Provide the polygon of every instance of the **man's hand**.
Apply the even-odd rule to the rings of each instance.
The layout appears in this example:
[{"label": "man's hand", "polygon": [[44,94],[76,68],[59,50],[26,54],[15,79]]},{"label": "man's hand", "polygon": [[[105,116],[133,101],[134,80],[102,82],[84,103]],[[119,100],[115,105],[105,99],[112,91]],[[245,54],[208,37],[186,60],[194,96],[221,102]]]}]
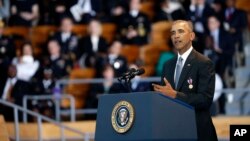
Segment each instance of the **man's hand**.
[{"label": "man's hand", "polygon": [[165,86],[158,85],[156,84],[152,84],[154,88],[154,91],[160,92],[161,93],[172,98],[176,98],[176,96],[177,92],[172,88],[170,84],[167,80],[168,79],[164,78]]}]

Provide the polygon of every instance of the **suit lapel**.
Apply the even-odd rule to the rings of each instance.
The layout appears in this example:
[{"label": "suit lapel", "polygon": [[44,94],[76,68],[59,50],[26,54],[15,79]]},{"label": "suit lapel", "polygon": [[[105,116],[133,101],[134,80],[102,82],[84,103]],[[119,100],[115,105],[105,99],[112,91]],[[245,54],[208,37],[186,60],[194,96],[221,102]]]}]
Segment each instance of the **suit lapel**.
[{"label": "suit lapel", "polygon": [[192,67],[193,63],[192,65],[192,62],[195,57],[195,51],[194,48],[188,57],[183,67],[179,80],[177,87],[177,90],[179,90],[183,83],[187,75],[190,71]]}]

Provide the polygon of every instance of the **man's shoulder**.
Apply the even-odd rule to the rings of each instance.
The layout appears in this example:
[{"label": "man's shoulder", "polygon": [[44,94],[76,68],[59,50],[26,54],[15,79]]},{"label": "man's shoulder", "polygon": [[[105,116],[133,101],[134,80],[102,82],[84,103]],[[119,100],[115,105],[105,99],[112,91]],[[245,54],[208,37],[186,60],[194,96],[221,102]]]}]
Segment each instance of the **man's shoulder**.
[{"label": "man's shoulder", "polygon": [[207,64],[205,63],[212,63],[212,62],[209,58],[198,52],[194,50],[194,54],[196,62],[203,64],[203,63]]}]

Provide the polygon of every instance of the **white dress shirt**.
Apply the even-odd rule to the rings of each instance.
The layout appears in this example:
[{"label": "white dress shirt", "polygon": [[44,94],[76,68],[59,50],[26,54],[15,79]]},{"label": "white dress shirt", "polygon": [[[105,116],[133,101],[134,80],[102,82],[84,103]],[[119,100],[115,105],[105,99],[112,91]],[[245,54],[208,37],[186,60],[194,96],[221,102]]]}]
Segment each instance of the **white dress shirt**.
[{"label": "white dress shirt", "polygon": [[[176,64],[177,67],[177,63],[180,56],[182,59],[182,65],[181,63],[182,67],[180,68],[183,68],[183,66],[185,63],[193,48],[192,45],[186,52],[181,55],[178,53],[178,56]],[[176,68],[175,67],[174,81],[175,81],[176,72]]]},{"label": "white dress shirt", "polygon": [[99,51],[98,50],[99,37],[97,36],[91,36],[91,40],[92,46],[93,48],[91,49],[95,52]]}]

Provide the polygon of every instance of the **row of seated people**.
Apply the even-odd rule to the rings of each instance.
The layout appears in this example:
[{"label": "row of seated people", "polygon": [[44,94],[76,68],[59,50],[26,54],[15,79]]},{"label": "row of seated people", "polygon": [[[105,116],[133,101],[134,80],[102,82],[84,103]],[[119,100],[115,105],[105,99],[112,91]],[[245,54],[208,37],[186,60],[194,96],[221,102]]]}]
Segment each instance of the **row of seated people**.
[{"label": "row of seated people", "polygon": [[[246,25],[246,19],[245,12],[236,8],[236,1],[234,0],[221,1],[207,2],[204,0],[193,0],[189,2],[182,2],[186,4],[181,4],[180,2],[176,1],[162,0],[164,1],[156,2],[161,7],[156,9],[161,12],[156,17],[157,21],[165,20],[170,21],[180,19],[187,19],[191,20],[194,24],[194,29],[197,34],[198,38],[202,38],[202,35],[208,32],[207,20],[209,16],[214,15],[219,16],[220,21],[223,25],[225,30],[230,32],[231,35],[234,36],[235,40],[239,42],[240,49],[242,49],[242,30]],[[140,10],[141,3],[140,0],[131,0],[127,2],[130,4],[119,4],[121,9],[130,9],[126,12],[116,17],[117,21],[116,23],[119,35],[125,37],[124,40],[127,44],[137,44],[142,45],[148,43],[148,36],[151,30],[151,23],[147,15],[143,14]],[[75,9],[79,8],[78,4],[83,5],[87,3],[90,11],[91,7],[95,7],[100,4],[96,4],[98,0],[93,1],[89,1],[79,0],[75,7],[70,9]],[[78,14],[73,14],[72,19],[76,17],[80,18]],[[19,2],[23,4],[15,4],[18,5],[26,5],[21,2]],[[83,11],[84,15],[89,12]],[[80,5],[80,9],[82,8],[85,9],[85,6],[81,7]],[[105,4],[110,5],[105,0]],[[60,8],[65,10],[67,6],[63,7],[65,8]],[[82,11],[81,10],[71,10],[74,11]],[[21,13],[23,12],[20,12],[20,15],[26,15]],[[119,11],[127,11],[125,10],[116,10]],[[116,3],[112,6],[116,7]],[[55,16],[58,17],[64,17],[62,16]],[[25,1],[24,3],[30,3]],[[128,6],[130,8],[124,8]],[[91,21],[91,17],[88,21]],[[65,11],[70,11],[69,9]],[[97,11],[93,13],[98,13]],[[58,4],[61,6],[62,4]],[[60,24],[61,18],[59,22]]]},{"label": "row of seated people", "polygon": [[[15,0],[11,1],[5,0],[1,0],[2,6],[1,4],[2,9],[0,14],[0,18],[8,20],[10,25],[21,25],[30,26],[36,24],[54,24],[58,25],[60,22],[60,18],[66,15],[72,17],[76,23],[87,23],[91,18],[96,17],[100,17],[104,21],[117,21],[119,17],[127,13],[137,10],[138,8],[148,16],[152,21],[166,20],[173,20],[181,18],[184,18],[195,10],[195,8],[190,8],[193,6],[202,7],[204,0],[187,0],[183,1],[173,0],[104,0],[73,0],[69,1],[65,0],[52,0],[54,1],[44,0],[40,1],[36,0],[27,0],[23,1]],[[206,8],[208,4],[216,13],[221,14],[222,10],[226,8],[227,1],[221,0],[216,0],[212,1],[206,1]],[[236,0],[235,2],[238,8],[249,10],[247,0]],[[211,12],[210,10],[207,12]]]},{"label": "row of seated people", "polygon": [[[104,39],[101,35],[101,25],[98,20],[94,20],[90,22],[89,26],[89,34],[81,39],[79,39],[77,35],[72,32],[72,28],[73,24],[70,18],[63,18],[61,26],[60,31],[49,37],[48,36],[49,40],[54,40],[58,42],[60,47],[59,47],[64,61],[66,62],[68,70],[69,70],[75,67],[95,67],[96,54],[99,54],[96,56],[102,56],[108,53],[108,44],[105,37]],[[232,68],[232,57],[235,51],[235,45],[234,41],[237,40],[221,27],[222,24],[216,16],[210,16],[208,20],[208,24],[209,34],[207,34],[201,39],[205,42],[202,49],[199,40],[195,42],[194,47],[198,50],[202,52],[213,60],[217,68],[217,73],[219,73],[222,78],[224,78],[224,74],[227,67]],[[1,56],[5,61],[0,62],[3,65],[15,56],[16,49],[13,46],[13,42],[8,38],[4,36],[1,36]],[[150,57],[156,55],[156,57],[152,57],[155,61],[153,62],[157,62],[161,49],[155,47],[156,53],[149,54],[150,56],[142,57],[145,59]],[[160,23],[166,25],[164,30],[162,34],[168,31],[170,26],[166,23]],[[155,31],[162,30],[156,23]],[[0,34],[2,34],[4,29],[5,28],[1,27]],[[167,40],[167,36],[163,36],[162,40]],[[136,56],[141,53],[137,53],[134,58],[140,58]],[[48,52],[42,47],[43,52]],[[160,71],[157,71],[157,75],[160,75]],[[125,56],[128,60],[129,54]],[[167,60],[161,59],[163,60],[161,64]],[[156,63],[152,63],[151,65],[156,65]],[[158,70],[159,69],[162,65],[158,66]],[[165,41],[162,43],[164,47]],[[144,49],[140,49],[140,51]]]}]

